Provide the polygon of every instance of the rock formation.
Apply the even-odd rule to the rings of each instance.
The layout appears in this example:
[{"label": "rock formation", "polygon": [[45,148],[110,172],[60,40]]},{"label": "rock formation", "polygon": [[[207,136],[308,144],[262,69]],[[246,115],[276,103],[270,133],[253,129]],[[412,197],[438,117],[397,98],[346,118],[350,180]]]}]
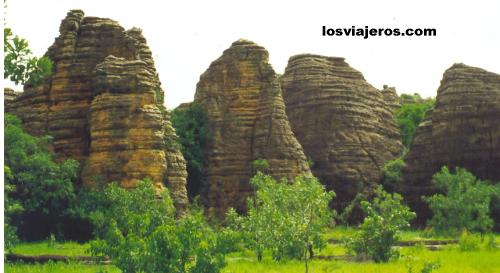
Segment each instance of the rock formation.
[{"label": "rock formation", "polygon": [[403,173],[403,183],[401,189],[407,200],[420,218],[421,222],[430,216],[427,208],[419,198],[423,195],[429,195],[437,191],[431,182],[432,175],[446,165],[451,169],[458,167],[466,168],[480,178],[500,182],[500,75],[478,68],[467,66],[463,64],[455,64],[445,72],[437,93],[436,104],[433,111],[427,113],[425,121],[419,126],[409,153],[406,158],[407,166]]},{"label": "rock formation", "polygon": [[362,74],[349,66],[342,58],[305,54],[291,57],[282,79],[282,84],[287,113],[293,130],[297,138],[302,145],[306,154],[314,163],[312,171],[329,189],[333,189],[338,194],[334,199],[335,208],[342,209],[359,193],[369,194],[374,186],[380,182],[382,174],[381,170],[385,163],[399,155],[402,148],[399,131],[393,118],[392,108],[385,102],[382,93],[365,81]]},{"label": "rock formation", "polygon": [[244,210],[246,198],[252,191],[249,181],[255,170],[252,170],[252,161],[261,158],[267,160],[269,167],[268,173],[276,177],[291,177],[302,174],[310,174],[310,170],[301,146],[293,135],[286,115],[279,82],[276,74],[268,62],[268,52],[262,47],[250,41],[238,40],[217,59],[210,66],[201,76],[197,88],[194,102],[199,104],[207,111],[211,138],[205,150],[206,166],[206,181],[205,198],[210,213],[219,215],[230,207]]},{"label": "rock formation", "polygon": [[381,92],[383,95],[383,97],[386,102],[393,110],[394,112],[397,108],[398,110],[401,106],[400,99],[397,94],[395,87],[389,87],[386,85],[384,85],[383,87],[383,91],[382,89]]},{"label": "rock formation", "polygon": [[168,145],[169,141],[175,133],[167,118],[163,104],[163,93],[150,51],[140,30],[136,28],[126,31],[115,21],[103,18],[85,17],[81,10],[72,10],[62,22],[60,28],[60,34],[46,54],[54,63],[54,73],[45,83],[37,86],[26,86],[23,95],[11,103],[8,110],[22,118],[27,131],[35,135],[50,134],[53,138],[53,148],[59,158],[73,158],[78,160],[83,167],[82,178],[83,185],[92,185],[94,178],[99,177],[105,181],[117,181],[124,187],[133,187],[139,179],[149,177],[160,187],[165,184],[170,188],[174,201],[178,207],[183,207],[187,202],[185,186],[186,173],[184,160],[180,152],[173,145]]},{"label": "rock formation", "polygon": [[4,89],[4,107],[8,106],[6,105],[8,104],[17,98],[21,93],[22,92],[17,92],[10,88],[6,87]]}]

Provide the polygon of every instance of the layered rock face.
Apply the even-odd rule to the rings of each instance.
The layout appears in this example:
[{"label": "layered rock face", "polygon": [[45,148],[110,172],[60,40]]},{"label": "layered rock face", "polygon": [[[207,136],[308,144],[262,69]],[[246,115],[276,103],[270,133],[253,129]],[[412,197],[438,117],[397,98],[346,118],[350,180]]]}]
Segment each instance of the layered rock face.
[{"label": "layered rock face", "polygon": [[262,47],[250,41],[238,40],[227,49],[219,59],[215,60],[201,77],[197,87],[194,103],[200,104],[207,111],[211,138],[205,150],[206,166],[206,182],[205,197],[210,213],[220,215],[230,207],[244,210],[246,198],[252,191],[249,181],[255,170],[252,170],[252,161],[261,158],[267,160],[269,164],[268,173],[276,177],[290,177],[303,174],[310,175],[310,170],[301,146],[293,135],[286,115],[279,82],[277,76],[268,62],[268,52]]},{"label": "layered rock face", "polygon": [[383,91],[382,89],[381,92],[383,95],[383,97],[386,102],[393,110],[394,111],[400,108],[401,106],[400,99],[398,95],[397,94],[395,87],[389,87],[386,85],[384,85],[383,87]]},{"label": "layered rock face", "polygon": [[6,87],[4,89],[4,107],[8,106],[6,105],[8,104],[16,99],[21,93],[22,92],[15,92],[13,89]]},{"label": "layered rock face", "polygon": [[401,189],[413,208],[419,213],[422,221],[429,216],[426,206],[420,201],[420,196],[434,193],[436,189],[432,186],[431,179],[432,175],[446,165],[451,169],[458,167],[466,168],[480,178],[500,182],[500,75],[478,68],[467,66],[463,64],[455,64],[445,72],[437,93],[435,109],[427,114],[426,120],[419,127],[407,158],[407,167],[403,173],[404,182]]},{"label": "layered rock face", "polygon": [[50,79],[38,86],[27,86],[22,96],[11,103],[8,110],[22,118],[26,130],[35,135],[50,134],[53,138],[53,149],[60,158],[75,158],[83,165],[82,179],[83,185],[91,185],[97,176],[105,181],[117,181],[124,187],[133,187],[139,179],[149,177],[160,187],[166,183],[171,189],[172,194],[178,207],[183,207],[187,201],[185,186],[186,172],[184,159],[177,149],[168,145],[169,140],[175,133],[166,117],[163,101],[163,94],[150,51],[140,30],[135,28],[126,31],[114,20],[92,17],[84,17],[83,11],[72,10],[62,22],[60,28],[60,34],[46,54],[54,63],[54,73]]},{"label": "layered rock face", "polygon": [[343,209],[357,193],[369,194],[374,186],[379,183],[382,175],[381,169],[386,162],[397,157],[402,148],[399,131],[394,121],[392,109],[385,101],[382,93],[366,82],[362,74],[349,66],[342,58],[305,54],[291,57],[282,79],[282,84],[287,113],[293,130],[297,138],[302,145],[306,154],[314,163],[312,171],[329,189],[333,189],[338,194],[334,200],[335,209]]}]

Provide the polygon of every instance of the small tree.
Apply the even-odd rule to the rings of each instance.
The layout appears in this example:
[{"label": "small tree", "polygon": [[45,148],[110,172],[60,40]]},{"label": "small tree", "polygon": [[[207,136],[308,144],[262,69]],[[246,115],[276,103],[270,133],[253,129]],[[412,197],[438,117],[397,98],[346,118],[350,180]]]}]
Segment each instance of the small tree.
[{"label": "small tree", "polygon": [[473,174],[462,168],[457,168],[454,174],[450,172],[446,166],[433,176],[433,182],[446,193],[444,194],[436,194],[431,197],[421,197],[429,206],[434,216],[428,221],[428,225],[434,229],[437,233],[446,233],[459,234],[465,229],[484,233],[490,230],[493,226],[493,221],[490,217],[490,209],[491,201],[494,196],[500,196],[500,186],[491,184],[476,178]]},{"label": "small tree", "polygon": [[415,213],[411,212],[407,206],[401,204],[402,198],[399,194],[390,194],[385,192],[380,185],[375,191],[375,196],[371,202],[363,201],[361,203],[363,210],[367,215],[361,225],[360,229],[351,240],[347,241],[347,247],[349,251],[358,254],[363,254],[371,256],[375,262],[387,262],[392,257],[397,255],[397,251],[392,248],[400,238],[399,234],[401,229],[409,227],[409,221],[416,216]]},{"label": "small tree", "polygon": [[25,234],[35,237],[32,233],[38,233],[39,236],[44,237],[51,233],[61,233],[61,223],[71,202],[75,197],[73,182],[76,178],[79,163],[71,159],[56,163],[54,156],[48,149],[49,137],[35,137],[28,134],[23,130],[20,119],[10,114],[5,114],[5,165],[10,169],[10,176],[6,177],[8,183],[6,189],[7,198],[11,202],[19,204],[24,210],[11,218],[11,223],[23,229]]},{"label": "small tree", "polygon": [[129,190],[121,188],[114,183],[107,186],[103,193],[107,202],[101,209],[93,213],[91,217],[92,221],[95,225],[97,239],[91,242],[91,251],[93,255],[110,257],[115,265],[125,273],[140,272],[173,272],[208,273],[219,272],[224,265],[224,250],[228,248],[208,224],[200,210],[195,210],[179,219],[175,219],[175,210],[167,189],[158,194],[150,180],[140,181],[136,189]]},{"label": "small tree", "polygon": [[320,249],[326,245],[321,235],[323,230],[331,221],[332,215],[328,205],[334,196],[334,192],[327,192],[316,178],[308,176],[298,176],[291,184],[284,180],[278,182],[270,176],[259,172],[252,178],[251,183],[256,189],[255,197],[248,198],[248,216],[238,218],[234,216],[234,211],[230,212],[230,218],[235,219],[243,234],[243,239],[249,248],[255,251],[259,260],[261,260],[264,250],[270,249],[273,259],[278,260],[289,258],[304,259],[307,273],[308,269],[308,262],[314,248]]}]

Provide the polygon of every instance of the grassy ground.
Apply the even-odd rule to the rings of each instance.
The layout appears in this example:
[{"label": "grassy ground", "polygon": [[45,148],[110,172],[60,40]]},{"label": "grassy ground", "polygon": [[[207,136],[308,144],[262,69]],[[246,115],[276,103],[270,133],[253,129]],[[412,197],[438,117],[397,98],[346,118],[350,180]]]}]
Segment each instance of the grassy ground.
[{"label": "grassy ground", "polygon": [[[431,272],[444,273],[500,273],[500,250],[487,250],[484,246],[479,250],[471,252],[463,252],[459,250],[457,245],[450,245],[439,251],[430,251],[422,247],[406,247],[401,250],[402,257],[398,260],[383,264],[378,264],[370,262],[320,261],[315,260],[310,263],[309,272],[320,273],[327,272],[352,273],[380,273],[384,272],[399,273],[409,273],[409,265],[413,266],[413,273],[419,273],[425,262],[439,262],[442,267]],[[299,261],[290,261],[278,263],[266,256],[263,262],[258,262],[252,252],[246,251],[245,252],[228,254],[227,260],[228,264],[223,273],[279,273],[283,272],[298,273],[305,272],[304,263]],[[80,263],[51,263],[34,265],[15,263],[6,263],[5,272],[19,273],[24,272],[50,273],[69,272],[93,272],[98,273],[107,272],[111,273],[120,272],[115,266],[108,266],[88,265]],[[72,242],[60,243],[40,242],[36,243],[25,243],[14,248],[13,253],[33,255],[50,254],[68,255],[72,256],[81,255],[88,255],[88,244],[80,244]],[[329,239],[342,239],[353,234],[354,230],[351,228],[339,227],[325,235]],[[346,254],[345,248],[338,244],[334,245],[330,244],[318,255],[342,255]],[[409,231],[403,233],[404,240],[429,239],[425,232],[419,231]],[[497,245],[500,241],[500,234],[496,234]],[[432,237],[432,239],[450,239],[446,238]]]}]

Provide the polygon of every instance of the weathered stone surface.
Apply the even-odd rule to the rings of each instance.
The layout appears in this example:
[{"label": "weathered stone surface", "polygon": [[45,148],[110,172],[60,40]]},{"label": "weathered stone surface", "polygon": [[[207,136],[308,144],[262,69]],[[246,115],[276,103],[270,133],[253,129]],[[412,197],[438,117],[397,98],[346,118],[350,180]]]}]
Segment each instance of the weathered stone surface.
[{"label": "weathered stone surface", "polygon": [[334,200],[335,209],[343,209],[357,193],[370,193],[372,188],[379,183],[382,175],[381,170],[385,162],[398,156],[402,148],[399,131],[394,121],[392,109],[385,101],[382,93],[365,81],[362,74],[349,66],[342,58],[305,54],[291,57],[282,79],[283,93],[291,126],[297,138],[302,145],[307,156],[311,157],[314,163],[312,171],[329,189],[333,189],[338,194]]},{"label": "weathered stone surface", "polygon": [[44,83],[38,86],[26,86],[23,95],[11,103],[8,110],[22,118],[25,128],[31,133],[37,135],[48,134],[53,137],[53,149],[60,158],[75,158],[83,165],[82,180],[84,185],[92,184],[94,177],[100,177],[105,181],[116,181],[125,187],[133,187],[139,179],[150,177],[159,187],[168,183],[177,206],[182,207],[187,203],[185,186],[186,172],[184,159],[177,148],[166,145],[174,132],[167,118],[163,104],[163,92],[154,65],[152,55],[140,30],[136,28],[126,31],[116,22],[107,18],[85,17],[81,10],[72,10],[62,22],[60,28],[60,34],[46,54],[54,63],[54,75]]},{"label": "weathered stone surface", "polygon": [[10,88],[6,87],[4,89],[4,107],[5,107],[16,98],[23,93],[20,92],[17,92]]},{"label": "weathered stone surface", "polygon": [[381,92],[385,101],[393,110],[394,112],[397,108],[398,110],[401,106],[400,99],[398,95],[397,94],[395,87],[389,87],[386,85],[383,86],[383,90],[381,90]]},{"label": "weathered stone surface", "polygon": [[268,62],[268,52],[262,47],[250,41],[244,40],[238,40],[227,49],[219,59],[215,60],[201,76],[197,88],[194,102],[199,104],[207,111],[209,123],[210,139],[205,150],[206,164],[206,182],[205,197],[210,213],[220,214],[230,207],[244,210],[246,198],[252,191],[249,181],[254,172],[252,168],[252,161],[259,158],[266,159],[270,166],[268,173],[276,177],[291,177],[302,174],[311,174],[301,146],[293,135],[286,115],[279,82],[276,74]]},{"label": "weathered stone surface", "polygon": [[429,216],[427,209],[420,199],[420,195],[428,195],[436,192],[431,182],[432,175],[445,165],[452,169],[456,167],[466,168],[480,178],[500,182],[500,75],[478,68],[472,67],[462,64],[455,64],[444,73],[437,95],[435,108],[432,112],[427,114],[426,120],[417,129],[416,136],[406,160],[407,166],[403,173],[404,182],[401,189],[409,203],[418,213],[422,221]]}]

